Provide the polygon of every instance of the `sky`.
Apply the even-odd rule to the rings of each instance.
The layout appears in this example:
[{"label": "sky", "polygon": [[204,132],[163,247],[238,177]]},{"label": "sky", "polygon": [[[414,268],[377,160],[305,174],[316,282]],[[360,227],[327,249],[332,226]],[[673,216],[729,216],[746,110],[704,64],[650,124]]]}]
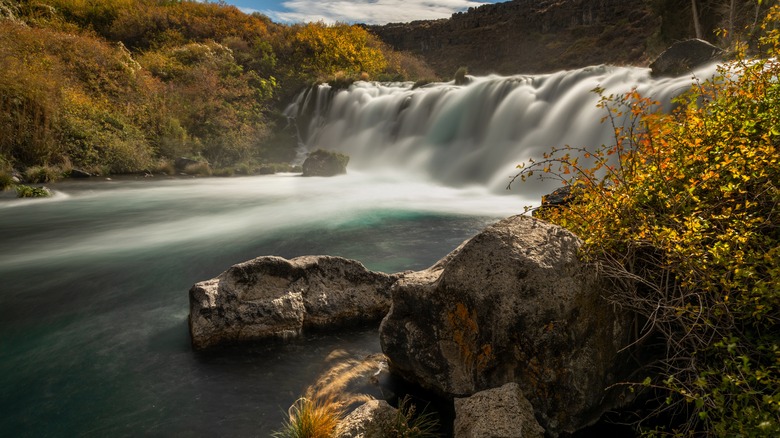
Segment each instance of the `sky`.
[{"label": "sky", "polygon": [[453,13],[466,10],[470,7],[475,7],[488,3],[497,3],[508,0],[226,0],[226,3],[237,6],[246,13],[259,12],[270,17],[273,21],[282,23],[320,21],[329,23],[340,22],[374,24],[385,24],[391,22],[407,22],[417,20],[425,20],[451,17]]}]

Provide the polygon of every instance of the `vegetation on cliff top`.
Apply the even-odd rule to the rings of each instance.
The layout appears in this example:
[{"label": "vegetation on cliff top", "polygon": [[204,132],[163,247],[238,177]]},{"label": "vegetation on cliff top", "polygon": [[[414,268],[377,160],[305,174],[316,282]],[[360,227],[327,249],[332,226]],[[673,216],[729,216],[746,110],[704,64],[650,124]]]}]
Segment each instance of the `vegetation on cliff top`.
[{"label": "vegetation on cliff top", "polygon": [[780,192],[780,60],[780,9],[774,8],[764,24],[761,43],[768,57],[757,61],[738,56],[738,60],[721,68],[718,76],[697,85],[677,100],[679,107],[670,114],[656,112],[654,103],[634,92],[619,96],[607,96],[601,101],[615,130],[615,144],[594,149],[565,147],[520,170],[523,179],[541,171],[542,176],[559,178],[572,187],[573,200],[567,207],[542,209],[537,214],[578,234],[585,241],[584,254],[616,282],[615,304],[638,315],[636,351],[657,353],[657,358],[632,387],[659,401],[640,425],[648,435],[773,437],[780,435]]},{"label": "vegetation on cliff top", "polygon": [[0,0],[0,147],[0,174],[40,165],[61,173],[74,167],[98,174],[151,171],[179,156],[193,157],[219,167],[248,163],[283,162],[294,158],[293,134],[273,135],[284,126],[277,109],[306,84],[340,75],[376,79],[413,79],[431,74],[422,62],[391,50],[360,27],[341,24],[330,27],[320,23],[281,26],[258,14],[248,15],[229,5],[191,1],[127,0],[100,2],[81,0]]}]

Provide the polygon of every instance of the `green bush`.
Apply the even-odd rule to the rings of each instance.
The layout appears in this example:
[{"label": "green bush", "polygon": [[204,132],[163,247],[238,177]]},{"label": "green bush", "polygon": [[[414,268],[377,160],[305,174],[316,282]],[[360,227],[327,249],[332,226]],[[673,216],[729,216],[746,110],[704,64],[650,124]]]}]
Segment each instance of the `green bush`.
[{"label": "green bush", "polygon": [[0,191],[4,191],[9,189],[14,186],[15,183],[13,179],[13,175],[9,172],[4,171],[0,169]]},{"label": "green bush", "polygon": [[33,187],[25,185],[16,185],[17,198],[42,198],[49,197],[52,195],[50,190],[45,187]]}]

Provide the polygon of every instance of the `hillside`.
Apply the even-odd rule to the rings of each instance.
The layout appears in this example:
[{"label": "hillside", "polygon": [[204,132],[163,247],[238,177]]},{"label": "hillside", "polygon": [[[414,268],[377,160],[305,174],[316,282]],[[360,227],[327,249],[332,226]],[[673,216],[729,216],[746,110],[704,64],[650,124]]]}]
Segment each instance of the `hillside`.
[{"label": "hillside", "polygon": [[0,191],[14,181],[45,182],[77,171],[97,175],[121,173],[179,173],[175,163],[191,163],[195,172],[248,173],[271,164],[287,162],[294,158],[297,141],[280,112],[298,91],[316,81],[364,79],[377,80],[413,80],[434,75],[422,62],[393,50],[359,26],[340,24],[329,26],[322,23],[280,25],[259,14],[248,15],[224,3],[148,0],[117,0],[110,2],[59,0],[0,0],[0,83]]}]

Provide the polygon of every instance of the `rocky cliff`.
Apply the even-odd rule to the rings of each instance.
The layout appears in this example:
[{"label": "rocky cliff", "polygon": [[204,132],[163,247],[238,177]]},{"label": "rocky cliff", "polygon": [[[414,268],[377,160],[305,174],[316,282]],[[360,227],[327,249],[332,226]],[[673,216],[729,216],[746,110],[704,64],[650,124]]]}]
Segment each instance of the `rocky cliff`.
[{"label": "rocky cliff", "polygon": [[450,19],[370,26],[370,30],[394,48],[411,52],[421,56],[443,77],[451,77],[458,67],[466,66],[471,74],[501,74],[540,73],[604,63],[620,65],[646,65],[651,54],[647,54],[647,42],[660,26],[660,20],[653,14],[647,0],[515,0],[509,2],[486,5],[453,15]]}]

